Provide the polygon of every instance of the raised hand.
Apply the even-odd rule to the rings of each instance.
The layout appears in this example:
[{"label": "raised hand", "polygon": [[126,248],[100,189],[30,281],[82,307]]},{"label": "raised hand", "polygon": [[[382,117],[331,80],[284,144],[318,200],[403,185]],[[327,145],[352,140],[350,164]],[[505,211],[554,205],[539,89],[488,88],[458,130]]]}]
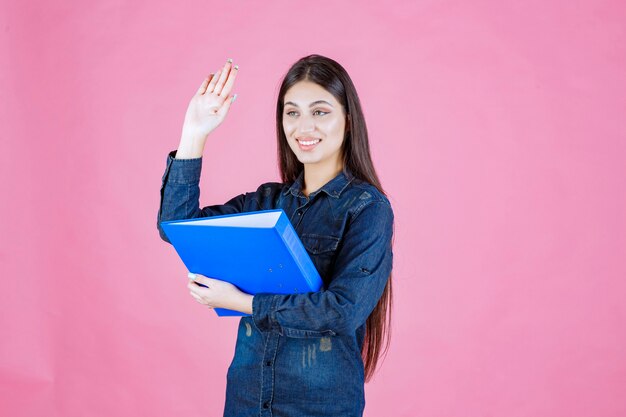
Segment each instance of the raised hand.
[{"label": "raised hand", "polygon": [[230,94],[234,84],[238,71],[238,65],[232,66],[232,60],[229,59],[224,66],[215,73],[210,75],[204,79],[197,91],[193,96],[188,106],[184,121],[183,130],[183,140],[196,141],[204,141],[210,132],[222,123],[231,105],[233,96]]}]

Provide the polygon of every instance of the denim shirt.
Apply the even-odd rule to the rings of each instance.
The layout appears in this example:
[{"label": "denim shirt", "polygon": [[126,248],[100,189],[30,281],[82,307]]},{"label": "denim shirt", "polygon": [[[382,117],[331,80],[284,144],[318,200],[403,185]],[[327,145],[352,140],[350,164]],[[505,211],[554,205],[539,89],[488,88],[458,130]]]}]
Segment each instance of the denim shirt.
[{"label": "denim shirt", "polygon": [[298,294],[256,293],[253,298],[252,314],[240,318],[234,356],[227,373],[225,416],[343,416],[362,416],[365,405],[364,388],[364,371],[361,350],[365,334],[365,322],[381,296],[392,268],[392,239],[394,215],[389,200],[373,186],[357,179],[346,169],[307,197],[303,193],[303,171],[293,183],[268,182],[259,186],[256,191],[239,194],[225,203],[199,208],[201,158],[175,160],[176,150],[168,155],[162,182],[160,207],[157,216],[157,227],[163,240],[170,242],[159,225],[160,221],[185,219],[281,208],[285,211],[323,280],[321,291]]}]

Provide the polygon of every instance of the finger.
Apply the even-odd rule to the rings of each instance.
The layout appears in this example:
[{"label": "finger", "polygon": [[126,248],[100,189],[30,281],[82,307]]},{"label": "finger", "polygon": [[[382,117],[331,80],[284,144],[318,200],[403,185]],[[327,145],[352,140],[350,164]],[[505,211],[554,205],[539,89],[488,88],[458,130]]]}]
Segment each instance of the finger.
[{"label": "finger", "polygon": [[198,95],[200,95],[204,94],[209,84],[210,80],[213,76],[213,74],[211,74],[205,78],[202,83],[197,92]]},{"label": "finger", "polygon": [[201,281],[203,280],[201,279],[206,279],[206,277],[200,274],[189,272],[188,273],[188,277],[190,280],[190,282],[205,283]]},{"label": "finger", "polygon": [[232,65],[231,60],[230,59],[229,61],[227,61],[217,82],[214,90],[213,91],[214,93],[219,95],[220,94],[229,75]]},{"label": "finger", "polygon": [[188,275],[192,281],[194,281],[198,283],[203,284],[208,286],[211,282],[212,279],[208,277],[204,276],[200,274],[193,274],[193,277],[191,277],[188,273]]},{"label": "finger", "polygon": [[187,286],[189,290],[198,295],[200,295],[200,292],[199,292],[202,287],[200,287],[193,282],[195,281],[189,281],[188,285]]},{"label": "finger", "polygon": [[227,97],[230,93],[232,89],[234,83],[239,69],[238,65],[235,65],[229,73],[228,78],[222,90],[219,94],[219,95],[223,97]]},{"label": "finger", "polygon": [[197,295],[192,292],[190,292],[190,295],[198,301],[203,303],[203,299]]},{"label": "finger", "polygon": [[213,93],[214,91],[215,86],[218,80],[221,75],[222,71],[222,69],[219,69],[213,76],[208,85],[205,93]]}]

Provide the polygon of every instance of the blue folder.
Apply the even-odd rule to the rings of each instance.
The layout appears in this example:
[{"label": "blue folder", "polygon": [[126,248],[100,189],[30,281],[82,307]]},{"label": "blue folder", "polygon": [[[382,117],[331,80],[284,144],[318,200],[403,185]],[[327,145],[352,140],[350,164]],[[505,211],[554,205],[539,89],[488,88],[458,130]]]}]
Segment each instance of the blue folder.
[{"label": "blue folder", "polygon": [[[275,209],[181,220],[163,221],[160,225],[188,270],[205,276],[230,282],[246,293],[255,294],[260,292],[281,294],[315,292],[322,288],[322,280],[314,265],[285,212],[281,209]],[[250,316],[249,314],[224,308],[214,308],[218,316]]]}]

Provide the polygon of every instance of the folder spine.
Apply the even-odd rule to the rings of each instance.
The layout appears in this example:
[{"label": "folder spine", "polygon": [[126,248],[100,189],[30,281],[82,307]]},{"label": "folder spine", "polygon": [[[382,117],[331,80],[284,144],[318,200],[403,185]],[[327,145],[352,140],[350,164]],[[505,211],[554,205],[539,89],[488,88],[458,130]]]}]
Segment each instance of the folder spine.
[{"label": "folder spine", "polygon": [[305,251],[301,244],[297,235],[287,216],[282,215],[275,229],[281,236],[283,240],[284,240],[289,251],[296,264],[307,282],[309,291],[313,291],[312,288],[317,288],[319,283],[312,282],[312,274],[317,274],[317,271],[312,271],[308,268],[305,265],[302,258],[302,254],[296,253],[299,251],[295,248],[301,247],[301,250]]}]

